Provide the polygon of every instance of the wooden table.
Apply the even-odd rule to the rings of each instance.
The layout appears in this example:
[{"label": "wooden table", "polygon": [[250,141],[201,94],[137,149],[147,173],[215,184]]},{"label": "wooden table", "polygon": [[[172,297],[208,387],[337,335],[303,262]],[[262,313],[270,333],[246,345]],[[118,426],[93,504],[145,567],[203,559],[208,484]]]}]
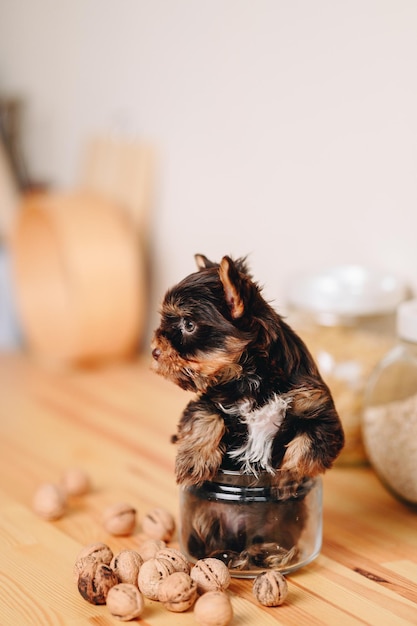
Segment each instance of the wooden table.
[{"label": "wooden table", "polygon": [[[121,623],[110,616],[105,606],[89,605],[79,594],[73,580],[73,563],[81,547],[94,541],[105,541],[115,551],[128,547],[137,548],[145,538],[140,529],[140,518],[154,506],[162,505],[178,516],[178,492],[173,473],[175,449],[168,441],[189,395],[149,371],[147,358],[94,370],[65,370],[35,363],[26,356],[2,354],[0,360],[0,626],[27,626],[108,625]],[[273,608],[260,607],[252,597],[250,580],[234,579],[229,589],[234,611],[233,624],[261,626],[275,624],[299,626],[364,624],[394,626],[417,624],[417,514],[396,501],[382,486],[370,468],[334,468],[324,476],[324,536],[322,553],[314,562],[288,577],[289,594],[284,606]],[[62,470],[74,465],[84,468],[92,478],[93,489],[88,495],[72,499],[66,515],[56,522],[43,521],[31,511],[33,492],[41,482],[59,481]],[[130,537],[116,538],[106,534],[101,524],[101,514],[105,506],[121,499],[132,503],[138,510],[138,531]],[[181,614],[171,613],[155,602],[147,600],[141,623],[154,626],[195,624],[192,611]]]}]

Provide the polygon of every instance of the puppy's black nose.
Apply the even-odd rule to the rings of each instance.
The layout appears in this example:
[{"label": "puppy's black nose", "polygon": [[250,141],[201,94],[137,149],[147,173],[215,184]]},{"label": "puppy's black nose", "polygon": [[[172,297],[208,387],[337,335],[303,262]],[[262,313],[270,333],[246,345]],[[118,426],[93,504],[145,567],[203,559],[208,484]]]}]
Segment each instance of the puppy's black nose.
[{"label": "puppy's black nose", "polygon": [[155,360],[158,360],[161,354],[161,350],[158,348],[154,348],[152,351],[152,355]]}]

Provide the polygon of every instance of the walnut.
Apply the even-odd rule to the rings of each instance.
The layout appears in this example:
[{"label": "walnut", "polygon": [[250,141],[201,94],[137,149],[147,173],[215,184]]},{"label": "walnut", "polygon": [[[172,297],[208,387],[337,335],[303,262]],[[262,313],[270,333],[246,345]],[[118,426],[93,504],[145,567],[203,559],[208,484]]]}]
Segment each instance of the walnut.
[{"label": "walnut", "polygon": [[116,574],[108,565],[91,561],[85,561],[83,569],[80,571],[78,579],[78,589],[83,598],[93,604],[105,604],[107,595],[110,589],[119,582]]},{"label": "walnut", "polygon": [[74,468],[69,468],[64,471],[61,477],[61,485],[66,494],[72,496],[79,496],[84,495],[90,491],[91,486],[89,477],[86,472],[79,468],[73,467]]},{"label": "walnut", "polygon": [[112,587],[109,591],[107,596],[106,605],[112,616],[122,621],[129,621],[141,616],[144,608],[144,599],[137,587],[132,584],[126,583],[119,583]]},{"label": "walnut", "polygon": [[253,583],[253,595],[260,604],[271,607],[281,605],[286,599],[288,592],[288,587],[287,582],[283,575],[276,570],[272,570],[263,572],[256,577]]},{"label": "walnut", "polygon": [[138,583],[139,589],[143,594],[146,597],[153,600],[158,600],[159,586],[161,582],[175,571],[172,563],[166,560],[151,558],[143,563],[139,571],[138,578]]},{"label": "walnut", "polygon": [[182,612],[187,610],[195,603],[197,596],[197,586],[195,581],[187,573],[183,572],[177,571],[160,582],[158,596],[159,601],[169,610],[175,612]]},{"label": "walnut", "polygon": [[35,492],[32,503],[33,509],[39,516],[47,520],[55,520],[62,517],[66,510],[67,505],[66,494],[60,486],[50,483],[41,484]]},{"label": "walnut", "polygon": [[177,549],[171,548],[166,547],[156,553],[156,558],[161,559],[166,559],[170,561],[174,566],[176,572],[183,572],[189,575],[190,571],[190,564],[184,554]]},{"label": "walnut", "polygon": [[151,538],[162,540],[167,542],[171,540],[175,530],[175,521],[172,515],[165,508],[154,508],[142,519],[142,526],[143,532]]},{"label": "walnut", "polygon": [[103,526],[107,532],[113,535],[130,535],[134,530],[136,522],[136,510],[129,504],[122,502],[116,503],[106,508],[103,515]]},{"label": "walnut", "polygon": [[143,543],[138,550],[138,552],[144,561],[148,560],[155,557],[158,551],[166,547],[165,541],[154,539],[149,539]]},{"label": "walnut", "polygon": [[208,557],[197,561],[191,571],[191,577],[196,581],[199,592],[218,591],[223,591],[230,585],[230,572],[226,565],[221,560],[214,558]]},{"label": "walnut", "polygon": [[87,545],[79,552],[74,567],[74,578],[77,583],[80,572],[85,568],[86,564],[95,562],[96,563],[102,563],[109,565],[113,557],[113,552],[106,543],[98,542]]},{"label": "walnut", "polygon": [[209,591],[198,598],[194,608],[194,617],[199,626],[226,626],[233,620],[233,609],[229,598],[225,592],[219,591]]},{"label": "walnut", "polygon": [[125,549],[113,557],[110,566],[117,575],[120,582],[123,583],[128,583],[137,586],[138,582],[138,575],[140,568],[143,563],[143,560],[139,553],[130,549]]},{"label": "walnut", "polygon": [[81,549],[77,556],[77,560],[88,557],[94,561],[104,563],[108,565],[111,561],[113,557],[113,553],[109,546],[102,542],[97,542],[89,544]]}]

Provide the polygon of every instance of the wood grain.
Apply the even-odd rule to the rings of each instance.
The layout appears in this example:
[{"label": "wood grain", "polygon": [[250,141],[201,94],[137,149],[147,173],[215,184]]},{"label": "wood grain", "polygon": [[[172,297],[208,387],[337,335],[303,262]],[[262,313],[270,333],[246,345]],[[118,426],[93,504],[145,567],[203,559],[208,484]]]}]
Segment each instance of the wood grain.
[{"label": "wood grain", "polygon": [[[175,447],[169,442],[178,418],[189,395],[150,372],[147,358],[98,369],[53,369],[19,354],[2,354],[0,360],[0,626],[107,626],[121,623],[110,616],[106,608],[90,605],[81,598],[74,583],[72,569],[78,550],[92,541],[106,541],[115,552],[126,547],[139,547],[145,538],[140,527],[140,518],[154,506],[163,505],[178,517],[178,490],[174,478]],[[324,476],[324,536],[322,552],[316,561],[288,577],[289,595],[284,605],[276,608],[261,607],[253,600],[250,580],[233,579],[230,589],[235,625],[337,626],[361,624],[396,626],[417,624],[417,514],[394,499],[381,485],[371,469],[336,467]],[[56,482],[67,467],[83,467],[91,477],[94,489],[88,495],[70,500],[67,514],[56,522],[44,522],[31,511],[33,492],[42,481]],[[134,536],[117,538],[108,535],[101,525],[103,507],[117,500],[127,500],[138,509],[138,526]],[[170,613],[157,603],[147,600],[141,625],[159,626],[196,624],[191,610],[181,615]]]}]

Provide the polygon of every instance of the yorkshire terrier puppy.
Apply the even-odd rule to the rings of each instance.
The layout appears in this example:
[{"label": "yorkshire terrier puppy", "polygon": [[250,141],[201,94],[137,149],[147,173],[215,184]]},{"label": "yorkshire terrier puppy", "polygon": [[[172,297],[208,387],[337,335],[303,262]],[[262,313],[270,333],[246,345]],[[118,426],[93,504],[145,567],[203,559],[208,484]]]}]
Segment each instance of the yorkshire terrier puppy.
[{"label": "yorkshire terrier puppy", "polygon": [[176,473],[177,483],[184,485],[198,485],[214,477],[220,467],[258,474],[263,471],[269,472],[278,486],[292,483],[296,484],[306,477],[313,477],[329,469],[345,443],[343,429],[330,392],[305,344],[284,320],[262,297],[260,288],[250,275],[245,259],[233,260],[227,255],[218,263],[211,262],[204,255],[196,255],[198,269],[167,292],[162,305],[160,326],[155,332],[152,342],[153,370],[185,389],[196,392],[196,397],[189,402],[183,413],[173,440],[177,444]]}]

